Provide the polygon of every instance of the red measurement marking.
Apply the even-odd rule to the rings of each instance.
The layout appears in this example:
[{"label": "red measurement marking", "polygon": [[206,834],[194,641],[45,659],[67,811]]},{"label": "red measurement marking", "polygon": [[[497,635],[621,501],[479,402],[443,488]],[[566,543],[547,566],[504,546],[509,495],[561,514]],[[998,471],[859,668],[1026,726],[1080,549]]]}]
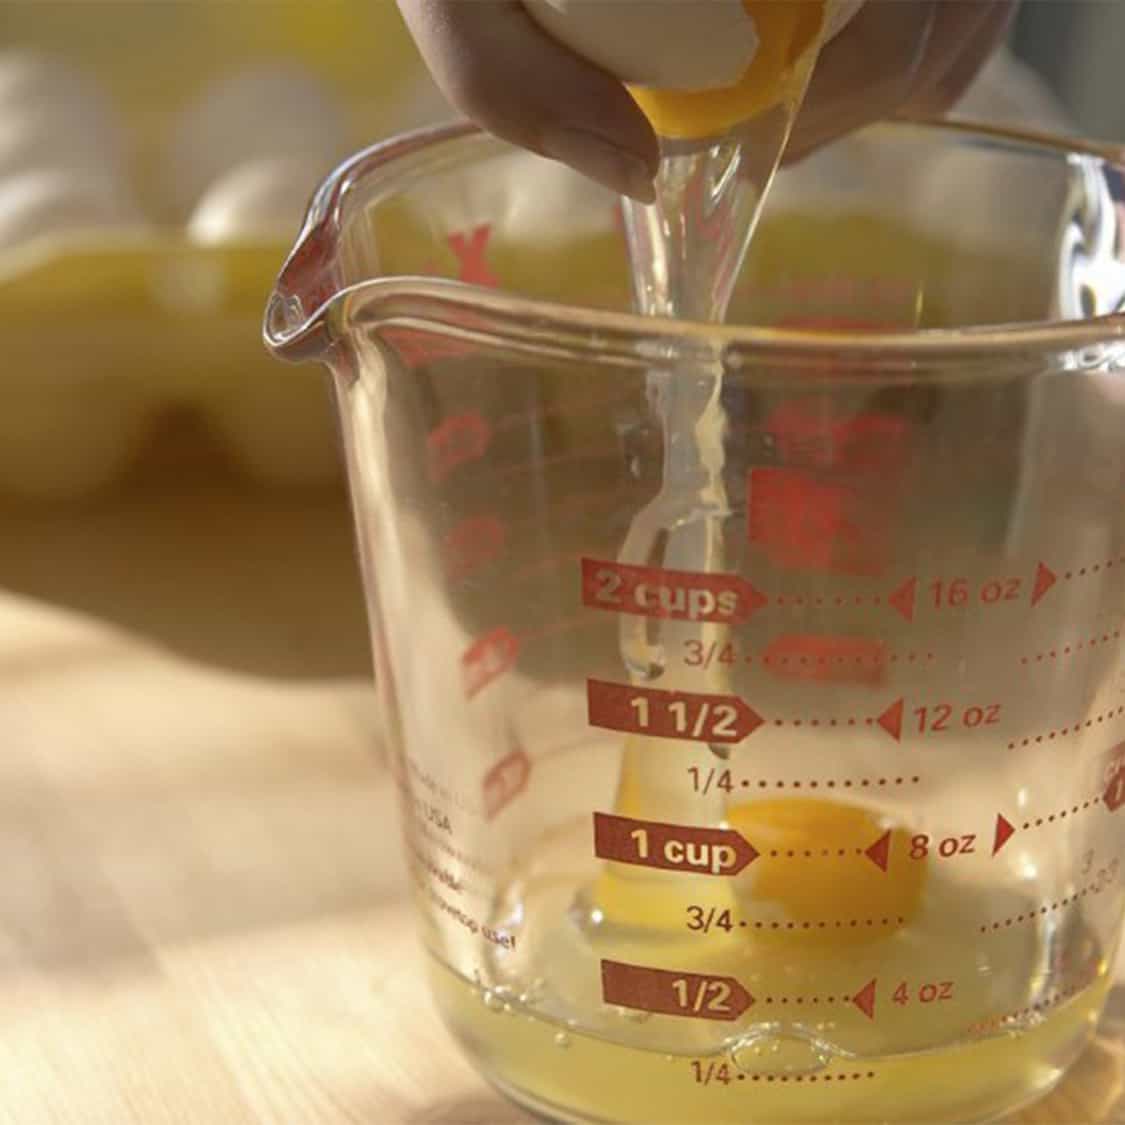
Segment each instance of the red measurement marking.
[{"label": "red measurement marking", "polygon": [[900,741],[901,737],[904,704],[904,700],[900,698],[883,711],[876,719],[877,724],[896,741]]},{"label": "red measurement marking", "polygon": [[444,546],[444,556],[447,576],[453,581],[462,580],[497,559],[503,554],[507,539],[507,526],[493,515],[466,518],[456,525],[446,536]]},{"label": "red measurement marking", "polygon": [[594,849],[596,857],[629,864],[667,870],[688,871],[719,876],[734,876],[744,869],[760,855],[737,831],[703,828],[634,819],[594,812]]},{"label": "red measurement marking", "polygon": [[389,326],[380,331],[380,338],[392,346],[409,366],[423,365],[442,358],[461,358],[476,350],[477,344],[442,335],[435,330],[412,329]]},{"label": "red measurement marking", "polygon": [[1125,769],[1118,772],[1113,780],[1107,788],[1104,795],[1104,800],[1109,811],[1116,812],[1125,802]]},{"label": "red measurement marking", "polygon": [[767,604],[768,599],[748,583],[733,575],[711,575],[694,572],[637,566],[588,558],[582,559],[582,601],[590,608],[655,618],[706,622],[745,623],[757,609]]},{"label": "red measurement marking", "polygon": [[661,1014],[722,1021],[732,1021],[740,1017],[756,1000],[735,978],[663,970],[606,960],[601,961],[602,994],[605,1003],[627,1008]]},{"label": "red measurement marking", "polygon": [[852,999],[852,1003],[869,1019],[874,1019],[876,998],[876,990],[877,984],[876,979],[871,979]]},{"label": "red measurement marking", "polygon": [[491,287],[497,287],[499,282],[486,260],[485,254],[491,234],[491,224],[481,224],[467,234],[456,232],[448,235],[447,242],[458,261],[458,281]]},{"label": "red measurement marking", "polygon": [[762,657],[762,664],[773,673],[790,679],[842,682],[857,682],[875,685],[884,681],[887,662],[886,646],[880,641],[859,637],[798,634],[787,634],[776,638],[765,650]]},{"label": "red measurement marking", "polygon": [[888,865],[891,840],[891,831],[888,830],[866,849],[863,854],[885,873]]},{"label": "red measurement marking", "polygon": [[867,847],[830,847],[797,849],[772,849],[760,855],[774,859],[798,860],[827,859],[842,859],[852,857],[866,857],[886,873],[892,832],[888,830],[873,843]]},{"label": "red measurement marking", "polygon": [[887,599],[889,604],[894,609],[908,622],[913,622],[917,590],[917,581],[916,577],[911,577],[893,590]]},{"label": "red measurement marking", "polygon": [[732,745],[745,739],[761,726],[764,720],[739,698],[734,696],[665,691],[590,679],[587,683],[588,720],[591,725],[607,729],[658,737]]},{"label": "red measurement marking", "polygon": [[1031,606],[1036,606],[1046,594],[1057,582],[1057,575],[1041,561],[1038,565],[1031,597]]},{"label": "red measurement marking", "polygon": [[426,441],[429,476],[434,483],[442,483],[454,469],[463,464],[480,458],[487,450],[491,437],[489,424],[478,411],[473,410],[446,419],[429,433]]},{"label": "red measurement marking", "polygon": [[1125,741],[1114,747],[1106,755],[1103,776],[1105,780],[1105,787],[1102,797],[1108,810],[1115,813],[1125,802]]},{"label": "red measurement marking", "polygon": [[991,923],[980,924],[978,930],[981,934],[1008,928],[1014,925],[1035,921],[1047,915],[1069,907],[1088,895],[1101,894],[1110,884],[1106,881],[1099,880],[1088,884],[1072,894],[1057,901],[1026,912],[1000,919]]},{"label": "red measurement marking", "polygon": [[473,697],[514,665],[518,655],[519,642],[506,626],[500,626],[474,642],[462,657],[462,673],[464,689],[467,698]]},{"label": "red measurement marking", "polygon": [[526,788],[531,773],[531,760],[522,748],[517,748],[507,755],[492,767],[485,776],[482,783],[483,799],[486,820],[491,820],[520,795]]},{"label": "red measurement marking", "polygon": [[[752,468],[746,481],[749,504],[747,523],[749,542],[762,546],[771,562],[785,569],[869,576],[880,574],[886,562],[888,535],[886,505],[863,497],[854,487],[836,482],[829,483],[797,470],[774,468]],[[882,519],[876,519],[872,513],[882,511]]]},{"label": "red measurement marking", "polygon": [[1038,653],[1031,657],[1027,656],[1021,657],[1021,664],[1028,665],[1033,659],[1036,663],[1068,657],[1085,649],[1093,648],[1111,641],[1120,639],[1121,633],[1119,628],[1103,634],[1093,636],[1086,640],[1078,640],[1069,645],[1060,645],[1053,649]]},{"label": "red measurement marking", "polygon": [[894,472],[902,468],[910,453],[909,442],[912,429],[910,422],[901,416],[871,411],[847,417],[831,417],[837,411],[828,397],[785,401],[772,412],[765,425],[766,431],[772,435],[778,455],[785,464],[812,468],[844,470],[849,473],[866,473],[876,476]]},{"label": "red measurement marking", "polygon": [[1073,725],[1051,730],[1044,733],[1011,741],[1007,744],[1009,749],[1021,748],[1040,744],[1063,737],[1076,735],[1082,731],[1115,719],[1125,713],[1125,705],[1096,715],[1083,721],[1077,721]]},{"label": "red measurement marking", "polygon": [[991,854],[995,856],[1016,831],[1015,827],[1002,815],[998,814],[996,820],[992,850]]},{"label": "red measurement marking", "polygon": [[867,726],[879,726],[896,741],[900,740],[904,702],[900,699],[891,704],[887,709],[878,716],[861,719],[856,717],[836,718],[801,718],[789,720],[781,719],[772,720],[774,726],[781,727],[788,725],[796,728],[807,726],[812,728],[829,727],[834,728],[842,726],[857,727],[862,723]]}]

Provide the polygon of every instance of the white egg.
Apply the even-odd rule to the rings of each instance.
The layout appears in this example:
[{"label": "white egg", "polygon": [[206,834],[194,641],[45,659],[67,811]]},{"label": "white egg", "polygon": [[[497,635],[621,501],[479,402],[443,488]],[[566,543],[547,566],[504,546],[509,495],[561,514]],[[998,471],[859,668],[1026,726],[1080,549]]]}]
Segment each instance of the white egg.
[{"label": "white egg", "polygon": [[212,399],[209,410],[211,423],[222,436],[227,450],[250,479],[266,485],[289,487],[319,485],[336,481],[342,471],[329,387],[322,372],[316,368],[287,369],[267,362],[255,369],[230,370],[221,394]]},{"label": "white egg", "polygon": [[320,179],[318,169],[305,160],[283,157],[257,160],[241,165],[220,179],[208,189],[193,212],[188,224],[189,237],[205,246],[250,240],[285,240],[291,238],[299,228],[309,201]]},{"label": "white egg", "polygon": [[[530,15],[554,38],[622,80],[636,85],[668,89],[699,90],[729,86],[739,79],[752,62],[759,43],[757,27],[743,0],[522,0]],[[864,0],[830,0],[827,16],[827,37],[834,37],[854,16]]]},{"label": "white egg", "polygon": [[196,101],[187,108],[172,131],[165,170],[171,201],[186,213],[196,203],[207,188],[235,168],[255,160],[288,156],[302,159],[309,165],[314,181],[322,178],[346,153],[349,145],[346,113],[331,90],[300,66],[279,63],[250,68],[209,84]]},{"label": "white egg", "polygon": [[104,171],[122,175],[121,147],[114,139],[106,137],[100,130],[88,127],[81,115],[69,116],[57,106],[38,107],[26,113],[0,113],[0,179],[38,170],[55,169]]},{"label": "white egg", "polygon": [[[60,382],[60,370],[48,352],[43,359],[43,371],[26,366],[17,373],[23,385],[13,382],[4,388],[5,407],[0,413],[0,495],[17,499],[56,502],[84,497],[112,485],[122,476],[140,444],[148,419],[148,402],[130,386],[101,381],[82,386]],[[85,377],[87,356],[77,357]]]},{"label": "white egg", "polygon": [[11,49],[0,53],[0,115],[35,108],[46,103],[63,104],[81,109],[89,119],[100,119],[110,124],[116,116],[112,103],[100,84],[82,70],[56,57],[25,49]]},{"label": "white egg", "polygon": [[79,233],[133,230],[143,229],[144,220],[125,185],[112,176],[91,172],[80,172],[55,169],[29,172],[0,181],[0,252],[46,237]]}]

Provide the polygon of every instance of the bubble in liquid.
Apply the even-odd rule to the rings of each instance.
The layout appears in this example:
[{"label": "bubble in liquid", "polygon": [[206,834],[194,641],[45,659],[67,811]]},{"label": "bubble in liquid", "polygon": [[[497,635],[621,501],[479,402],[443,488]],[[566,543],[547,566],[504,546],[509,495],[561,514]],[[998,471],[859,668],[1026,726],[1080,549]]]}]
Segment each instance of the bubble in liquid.
[{"label": "bubble in liquid", "polygon": [[571,1038],[567,1033],[560,1031],[554,1035],[553,1043],[557,1047],[563,1049],[569,1048],[571,1044]]},{"label": "bubble in liquid", "polygon": [[727,1053],[732,1064],[743,1073],[814,1073],[829,1065],[834,1057],[827,1045],[804,1035],[778,1034],[775,1026],[745,1035],[728,1046]]},{"label": "bubble in liquid", "polygon": [[651,1019],[652,1013],[635,1009],[620,1007],[615,1007],[614,1010],[616,1015],[629,1022],[637,1024],[641,1024],[646,1022]]},{"label": "bubble in liquid", "polygon": [[486,989],[481,992],[482,1002],[487,1009],[491,1011],[499,1011],[503,1009],[504,1003],[503,999],[496,995],[494,991]]}]

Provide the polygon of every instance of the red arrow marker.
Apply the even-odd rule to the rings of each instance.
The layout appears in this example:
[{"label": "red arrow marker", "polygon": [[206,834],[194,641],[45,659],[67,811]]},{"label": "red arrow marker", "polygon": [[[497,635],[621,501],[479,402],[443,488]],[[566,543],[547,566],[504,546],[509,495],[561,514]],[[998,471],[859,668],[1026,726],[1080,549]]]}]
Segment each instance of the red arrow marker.
[{"label": "red arrow marker", "polygon": [[874,1019],[874,1015],[876,995],[876,979],[871,979],[852,999],[853,1004],[870,1019]]},{"label": "red arrow marker", "polygon": [[1035,607],[1057,581],[1057,575],[1040,561],[1037,568],[1034,586],[1031,596],[1031,605]]},{"label": "red arrow marker", "polygon": [[888,864],[891,839],[891,831],[888,830],[863,852],[877,867],[886,872]]},{"label": "red arrow marker", "polygon": [[888,596],[888,602],[908,623],[913,621],[916,597],[917,579],[913,577],[904,582]]},{"label": "red arrow marker", "polygon": [[1122,766],[1111,779],[1103,795],[1103,799],[1109,811],[1115,812],[1125,804],[1125,766]]},{"label": "red arrow marker", "polygon": [[900,741],[901,736],[904,701],[900,698],[888,707],[876,720],[879,726],[895,740]]},{"label": "red arrow marker", "polygon": [[1002,815],[997,815],[994,837],[994,844],[992,850],[992,855],[995,856],[1011,837],[1017,829]]},{"label": "red arrow marker", "polygon": [[606,960],[601,961],[603,999],[607,1003],[642,1011],[710,1020],[733,1021],[743,1014],[756,1000],[735,978],[664,970]]},{"label": "red arrow marker", "polygon": [[736,831],[639,820],[594,812],[594,851],[599,858],[641,866],[722,876],[737,875],[758,857],[759,853]]}]

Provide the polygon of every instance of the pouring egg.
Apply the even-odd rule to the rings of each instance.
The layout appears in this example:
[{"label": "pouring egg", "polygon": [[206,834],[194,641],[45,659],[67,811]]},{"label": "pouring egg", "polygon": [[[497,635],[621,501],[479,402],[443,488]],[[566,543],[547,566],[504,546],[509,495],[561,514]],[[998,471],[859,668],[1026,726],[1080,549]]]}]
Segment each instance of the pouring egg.
[{"label": "pouring egg", "polygon": [[632,0],[622,3],[581,0],[523,0],[529,13],[553,37],[625,82],[660,137],[675,140],[698,140],[719,136],[798,92],[801,65],[820,38],[835,37],[857,12],[863,0],[793,2],[786,0]]}]

